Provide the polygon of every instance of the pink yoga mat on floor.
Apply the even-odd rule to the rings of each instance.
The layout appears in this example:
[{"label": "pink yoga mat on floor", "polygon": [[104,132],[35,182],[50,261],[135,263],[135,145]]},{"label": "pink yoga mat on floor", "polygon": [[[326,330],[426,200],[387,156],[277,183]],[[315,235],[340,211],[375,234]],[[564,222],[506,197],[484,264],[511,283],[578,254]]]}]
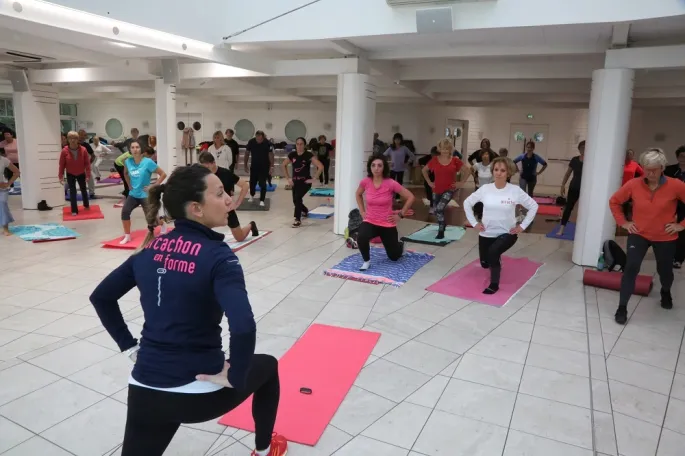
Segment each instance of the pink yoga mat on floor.
[{"label": "pink yoga mat on floor", "polygon": [[104,219],[104,215],[102,213],[99,205],[93,205],[91,204],[88,210],[81,205],[78,206],[78,214],[75,216],[72,215],[70,206],[63,207],[63,221],[78,221],[100,219]]},{"label": "pink yoga mat on floor", "polygon": [[[280,403],[275,427],[275,431],[290,441],[312,446],[316,444],[348,392],[378,340],[381,334],[372,332],[314,324],[307,331],[279,361],[279,369],[281,390]],[[254,432],[254,423],[251,412],[252,397],[220,419],[221,424]],[[309,395],[300,393],[300,388],[309,388],[313,392]]]},{"label": "pink yoga mat on floor", "polygon": [[555,205],[556,203],[556,198],[552,197],[542,196],[536,196],[532,198],[539,204],[542,205]]},{"label": "pink yoga mat on floor", "polygon": [[[143,242],[149,230],[145,229],[146,230],[136,230],[131,233],[131,242],[130,242],[121,246],[120,242],[123,238],[123,235],[108,241],[103,242],[103,248],[108,248],[130,250],[134,250],[138,248]],[[157,227],[155,230],[155,235],[158,236],[162,227]],[[169,227],[169,232],[174,228]]]},{"label": "pink yoga mat on floor", "polygon": [[499,291],[492,295],[483,294],[483,290],[490,284],[490,271],[481,267],[479,260],[475,260],[471,263],[428,287],[427,290],[433,292],[470,301],[474,301],[498,307],[505,305],[535,274],[542,264],[523,258],[502,257],[502,270]]},{"label": "pink yoga mat on floor", "polygon": [[557,206],[545,205],[539,205],[538,208],[537,214],[540,215],[546,215],[561,216],[562,211],[561,207]]}]

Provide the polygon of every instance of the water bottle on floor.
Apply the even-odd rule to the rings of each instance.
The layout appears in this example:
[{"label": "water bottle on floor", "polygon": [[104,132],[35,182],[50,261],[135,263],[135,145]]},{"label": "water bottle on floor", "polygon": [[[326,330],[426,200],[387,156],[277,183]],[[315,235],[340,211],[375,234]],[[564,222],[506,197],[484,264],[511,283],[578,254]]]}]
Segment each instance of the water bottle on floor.
[{"label": "water bottle on floor", "polygon": [[600,271],[604,271],[605,267],[605,263],[604,256],[603,252],[600,252],[600,253],[597,266],[597,270]]}]

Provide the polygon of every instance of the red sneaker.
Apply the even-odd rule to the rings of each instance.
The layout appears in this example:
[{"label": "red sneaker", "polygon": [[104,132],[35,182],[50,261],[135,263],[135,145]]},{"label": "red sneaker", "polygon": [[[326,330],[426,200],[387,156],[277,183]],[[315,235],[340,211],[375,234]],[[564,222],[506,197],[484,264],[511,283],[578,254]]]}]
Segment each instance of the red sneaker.
[{"label": "red sneaker", "polygon": [[[270,450],[267,456],[287,456],[287,451],[288,445],[286,440],[283,436],[273,433],[270,445]],[[258,456],[256,449],[250,454],[253,456]]]}]

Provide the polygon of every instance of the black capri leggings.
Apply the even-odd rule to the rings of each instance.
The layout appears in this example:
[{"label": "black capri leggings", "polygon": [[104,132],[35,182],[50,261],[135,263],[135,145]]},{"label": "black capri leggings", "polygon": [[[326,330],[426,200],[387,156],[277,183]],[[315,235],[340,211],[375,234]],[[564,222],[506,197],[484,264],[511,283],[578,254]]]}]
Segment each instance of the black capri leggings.
[{"label": "black capri leggings", "polygon": [[359,250],[364,261],[370,261],[370,242],[374,237],[379,236],[386,251],[388,258],[392,261],[396,261],[400,259],[403,253],[403,242],[399,241],[399,235],[396,227],[381,227],[364,221],[359,228],[357,240]]},{"label": "black capri leggings", "polygon": [[491,278],[491,285],[499,285],[501,273],[501,256],[515,244],[518,236],[506,233],[495,237],[489,237],[479,236],[479,254],[481,266],[486,269],[490,268]]},{"label": "black capri leggings", "polygon": [[147,198],[136,198],[130,195],[126,199],[123,206],[121,214],[121,220],[126,221],[130,221],[132,211],[140,205],[147,216],[148,204]]},{"label": "black capri leggings", "polygon": [[580,191],[579,189],[570,189],[569,187],[567,198],[562,217],[560,224],[562,226],[566,226],[569,220],[571,214],[573,210],[579,199],[579,195]]},{"label": "black capri leggings", "polygon": [[256,449],[265,450],[270,444],[277,413],[280,396],[280,386],[278,372],[278,361],[271,355],[254,355],[247,377],[247,389],[239,391],[231,388],[223,388],[216,392],[200,394],[172,393],[133,385],[129,385],[127,418],[122,452],[122,456],[162,456],[181,424],[200,423],[215,419],[236,408],[254,393],[252,411],[255,424],[255,439]]}]

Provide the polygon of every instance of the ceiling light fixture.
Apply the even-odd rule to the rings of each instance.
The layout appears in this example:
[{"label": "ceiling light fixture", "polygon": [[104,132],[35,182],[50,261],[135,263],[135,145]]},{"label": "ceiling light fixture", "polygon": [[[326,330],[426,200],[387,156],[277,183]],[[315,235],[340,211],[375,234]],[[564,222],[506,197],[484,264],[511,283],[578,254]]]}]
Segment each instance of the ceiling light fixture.
[{"label": "ceiling light fixture", "polygon": [[130,44],[121,42],[109,41],[108,42],[108,43],[114,46],[130,49],[138,47],[137,46]]}]

